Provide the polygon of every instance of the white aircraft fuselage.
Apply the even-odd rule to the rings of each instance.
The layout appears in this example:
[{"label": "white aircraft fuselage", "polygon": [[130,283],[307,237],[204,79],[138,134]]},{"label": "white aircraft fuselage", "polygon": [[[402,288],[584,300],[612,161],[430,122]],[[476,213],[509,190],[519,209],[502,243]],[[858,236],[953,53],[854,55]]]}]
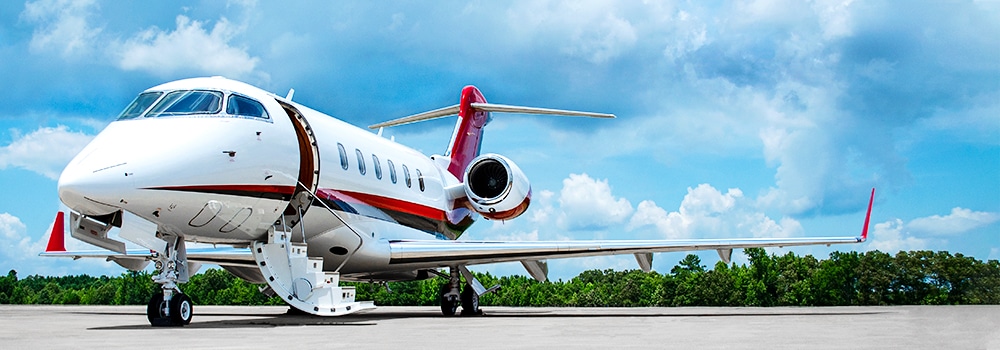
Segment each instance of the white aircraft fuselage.
[{"label": "white aircraft fuselage", "polygon": [[[312,205],[299,225],[291,228],[291,232],[304,233],[310,256],[323,256],[326,270],[335,270],[352,250],[361,247],[340,271],[345,275],[400,271],[402,266],[389,267],[389,249],[385,239],[456,239],[472,222],[472,212],[464,207],[457,207],[446,197],[445,188],[462,183],[440,156],[428,157],[412,149],[250,85],[217,77],[176,81],[151,88],[146,93],[189,91],[219,93],[223,102],[231,96],[247,97],[259,102],[267,113],[262,117],[227,114],[224,104],[209,111],[156,116],[141,116],[113,121],[67,165],[58,182],[60,199],[73,210],[94,218],[123,210],[156,224],[159,230],[179,235],[187,241],[245,246],[254,241],[266,240],[267,230],[279,220],[302,183],[323,202]],[[328,206],[362,234],[356,236],[322,206]]]}]

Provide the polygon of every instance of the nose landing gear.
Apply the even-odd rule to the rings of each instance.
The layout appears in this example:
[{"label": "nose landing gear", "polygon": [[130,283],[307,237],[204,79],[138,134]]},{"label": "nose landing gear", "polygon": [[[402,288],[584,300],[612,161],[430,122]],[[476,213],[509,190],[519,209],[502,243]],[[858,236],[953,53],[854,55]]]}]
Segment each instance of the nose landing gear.
[{"label": "nose landing gear", "polygon": [[154,293],[147,305],[147,318],[152,326],[170,327],[190,324],[193,316],[193,302],[189,297],[181,292],[177,284],[188,281],[189,274],[184,240],[174,236],[167,240],[168,244],[163,254],[155,254],[156,267],[161,273],[152,279],[161,286],[162,292]]}]

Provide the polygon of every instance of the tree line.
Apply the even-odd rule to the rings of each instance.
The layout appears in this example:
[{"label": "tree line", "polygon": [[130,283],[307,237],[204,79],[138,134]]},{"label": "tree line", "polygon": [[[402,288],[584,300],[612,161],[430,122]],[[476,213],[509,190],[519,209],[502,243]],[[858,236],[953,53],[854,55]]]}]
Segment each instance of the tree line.
[{"label": "tree line", "polygon": [[[569,280],[539,282],[529,277],[519,275],[498,277],[487,273],[475,273],[484,286],[501,285],[501,289],[482,296],[480,302],[483,306],[588,307],[702,306],[799,306],[1000,304],[1000,262],[994,260],[982,261],[960,254],[926,251],[901,251],[894,255],[876,251],[860,252],[832,252],[828,259],[818,260],[810,255],[800,256],[789,253],[780,256],[766,253],[762,248],[744,249],[749,264],[718,262],[711,270],[702,264],[697,255],[689,254],[667,273],[605,270],[588,270]],[[144,305],[160,287],[150,279],[154,274],[146,271],[126,272],[116,277],[83,275],[59,277],[31,276],[20,279],[12,269],[6,276],[0,278],[0,304],[47,304]],[[283,305],[280,298],[266,296],[259,292],[260,285],[251,284],[221,269],[210,269],[191,277],[181,288],[197,305]],[[436,277],[422,281],[378,283],[346,283],[357,287],[357,300],[374,300],[377,305],[397,305],[426,306],[437,305],[440,286],[446,282],[444,278]]]}]

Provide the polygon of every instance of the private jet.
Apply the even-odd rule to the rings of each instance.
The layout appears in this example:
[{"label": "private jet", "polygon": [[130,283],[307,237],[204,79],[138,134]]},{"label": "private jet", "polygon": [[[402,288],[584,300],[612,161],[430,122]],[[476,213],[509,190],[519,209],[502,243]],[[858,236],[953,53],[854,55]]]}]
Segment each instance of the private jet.
[{"label": "private jet", "polygon": [[[475,86],[463,87],[458,104],[378,124],[363,129],[294,102],[293,90],[283,97],[242,82],[219,77],[203,77],[168,82],[143,91],[66,166],[58,181],[58,196],[70,210],[56,213],[44,257],[102,258],[132,270],[143,270],[152,261],[156,271],[153,280],[163,288],[148,301],[147,318],[153,326],[182,326],[192,322],[193,303],[180,287],[204,264],[214,264],[247,281],[263,285],[262,292],[279,297],[296,310],[319,316],[340,316],[374,308],[373,302],[357,301],[354,287],[340,286],[341,281],[409,281],[441,276],[447,279],[439,291],[442,314],[480,315],[479,297],[498,287],[485,288],[467,268],[474,265],[520,261],[528,274],[540,281],[547,280],[547,259],[631,254],[644,272],[652,269],[653,253],[715,249],[723,261],[729,262],[733,249],[855,243],[865,242],[875,193],[873,188],[860,236],[654,240],[497,241],[469,239],[461,235],[478,219],[511,221],[526,211],[533,195],[527,177],[512,160],[500,154],[481,154],[483,131],[495,113],[542,114],[614,119],[610,114],[491,104]],[[457,115],[454,131],[445,154],[428,156],[381,135],[381,128]],[[74,238],[102,249],[79,251],[65,250],[66,231]]]}]

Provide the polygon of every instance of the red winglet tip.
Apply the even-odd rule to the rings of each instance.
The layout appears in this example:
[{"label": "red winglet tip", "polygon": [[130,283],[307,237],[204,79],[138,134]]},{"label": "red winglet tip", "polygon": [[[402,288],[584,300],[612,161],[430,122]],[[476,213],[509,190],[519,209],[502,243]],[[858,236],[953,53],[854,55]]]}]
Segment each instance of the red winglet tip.
[{"label": "red winglet tip", "polygon": [[46,252],[66,252],[64,241],[65,235],[64,213],[60,211],[57,214],[51,229],[48,243],[46,248]]},{"label": "red winglet tip", "polygon": [[867,240],[867,235],[868,235],[871,212],[873,204],[875,193],[875,188],[872,188],[871,196],[870,199],[867,210],[866,217],[862,233],[860,239],[861,243]]}]

